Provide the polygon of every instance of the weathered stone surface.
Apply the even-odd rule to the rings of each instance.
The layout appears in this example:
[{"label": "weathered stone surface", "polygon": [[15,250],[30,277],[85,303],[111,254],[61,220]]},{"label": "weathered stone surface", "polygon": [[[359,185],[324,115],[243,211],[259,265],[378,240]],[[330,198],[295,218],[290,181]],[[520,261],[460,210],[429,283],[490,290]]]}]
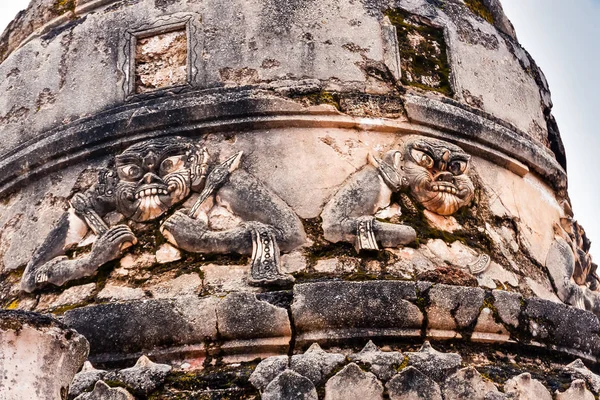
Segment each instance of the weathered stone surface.
[{"label": "weathered stone surface", "polygon": [[455,372],[460,368],[462,362],[462,358],[459,354],[453,353],[443,353],[434,349],[428,341],[425,341],[419,352],[407,352],[406,355],[408,358],[408,365],[416,368],[439,383],[443,382],[446,378]]},{"label": "weathered stone surface", "polygon": [[523,301],[523,297],[519,294],[496,290],[492,292],[494,299],[494,306],[503,322],[515,328],[519,326],[519,317]]},{"label": "weathered stone surface", "polygon": [[189,274],[185,274],[173,279],[153,285],[146,289],[151,292],[153,298],[173,298],[183,296],[189,296],[198,294],[202,286],[202,280],[198,274],[199,273],[193,273]]},{"label": "weathered stone surface", "polygon": [[157,262],[163,264],[177,261],[182,258],[181,253],[178,249],[171,245],[165,242],[156,252],[156,258]]},{"label": "weathered stone surface", "polygon": [[286,400],[290,399],[307,400],[318,400],[317,392],[312,382],[308,379],[291,370],[286,370],[277,376],[266,388],[262,394],[262,400]]},{"label": "weathered stone surface", "polygon": [[116,284],[107,283],[107,285],[98,293],[97,298],[102,301],[123,301],[141,299],[146,296],[144,292],[141,288],[130,287]]},{"label": "weathered stone surface", "polygon": [[324,352],[316,342],[303,354],[299,355],[294,355],[291,357],[290,368],[296,372],[308,378],[317,386],[336,368],[345,362],[346,357],[341,354]]},{"label": "weathered stone surface", "polygon": [[542,383],[535,379],[532,379],[530,373],[524,373],[507,381],[504,386],[505,393],[512,396],[516,400],[527,400],[531,399],[548,400],[552,400],[552,396],[548,390]]},{"label": "weathered stone surface", "polygon": [[370,371],[374,373],[378,378],[384,381],[388,381],[390,379],[397,373],[397,369],[404,361],[405,357],[402,353],[394,351],[388,352],[381,351],[372,341],[369,341],[359,353],[351,354],[348,358],[351,362],[356,362],[370,366]]},{"label": "weathered stone surface", "polygon": [[556,396],[556,400],[594,400],[595,398],[593,394],[586,388],[586,384],[584,380],[576,380],[571,383],[571,385],[566,391],[562,392],[557,391]]},{"label": "weathered stone surface", "polygon": [[1,310],[0,315],[0,389],[0,399],[26,399],[34,397],[41,400],[54,400],[64,398],[68,392],[68,388],[73,378],[86,359],[89,351],[89,345],[85,338],[52,318],[33,313],[18,311],[9,311]]},{"label": "weathered stone surface", "polygon": [[61,307],[61,306],[81,304],[87,300],[91,297],[96,288],[96,283],[91,283],[86,285],[74,286],[64,291],[51,305],[52,308]]},{"label": "weathered stone surface", "polygon": [[249,378],[251,384],[262,392],[265,390],[269,383],[273,381],[276,377],[288,368],[289,362],[289,356],[274,356],[262,360],[257,366]]},{"label": "weathered stone surface", "polygon": [[494,384],[484,379],[474,367],[468,367],[460,370],[446,381],[443,393],[445,400],[462,400],[466,399],[473,400],[485,400],[489,392],[498,392],[498,390]]},{"label": "weathered stone surface", "polygon": [[414,367],[407,367],[388,382],[386,386],[391,400],[442,400],[441,390],[438,384],[427,376],[422,373]]},{"label": "weathered stone surface", "polygon": [[171,366],[164,364],[159,364],[152,362],[146,355],[139,358],[134,367],[121,370],[116,374],[116,379],[122,382],[128,387],[132,389],[136,395],[147,396],[162,385],[172,368]]},{"label": "weathered stone surface", "polygon": [[325,387],[325,400],[367,399],[383,399],[383,386],[373,374],[363,371],[359,366],[354,363],[350,363],[328,381]]},{"label": "weathered stone surface", "polygon": [[266,302],[258,300],[255,294],[249,293],[231,293],[220,302],[217,308],[217,312],[219,325],[219,332],[222,338],[226,340],[245,339],[253,339],[277,337],[291,337],[291,327],[287,312],[284,308],[277,307]]},{"label": "weathered stone surface", "polygon": [[565,367],[564,370],[571,375],[576,378],[585,380],[595,394],[600,394],[600,376],[599,376],[588,369],[581,359],[577,359]]},{"label": "weathered stone surface", "polygon": [[237,291],[249,292],[256,291],[258,289],[248,285],[247,281],[250,271],[250,266],[246,265],[220,265],[211,264],[201,267],[204,275],[203,284],[206,289],[213,293],[227,293]]},{"label": "weathered stone surface", "polygon": [[118,304],[109,304],[90,306],[68,311],[64,316],[64,323],[82,333],[90,342],[91,348],[91,355],[96,356],[100,354],[113,355],[146,351],[161,346],[187,345],[203,343],[206,338],[217,339],[217,330],[216,307],[219,300],[212,298],[183,297],[176,300],[151,300],[135,301]]},{"label": "weathered stone surface", "polygon": [[69,388],[68,398],[72,399],[84,392],[93,390],[96,383],[101,380],[106,376],[107,372],[108,371],[95,369],[89,361],[86,361],[81,371],[75,375],[71,384]]},{"label": "weathered stone surface", "polygon": [[476,321],[486,293],[482,289],[476,288],[471,288],[442,285],[437,285],[429,291],[430,304],[427,309],[428,321],[428,329],[436,331],[440,331],[439,335],[448,335],[453,338],[455,329],[464,329],[468,327]]},{"label": "weathered stone surface", "polygon": [[300,335],[307,333],[321,337],[370,337],[377,332],[383,335],[402,332],[415,335],[419,334],[423,319],[423,315],[416,306],[406,300],[416,300],[415,284],[402,282],[378,282],[334,282],[303,284],[294,286],[294,301],[292,305],[292,311],[297,331]]},{"label": "weathered stone surface", "polygon": [[302,251],[295,251],[288,254],[284,254],[281,256],[282,272],[291,274],[302,271],[308,268],[308,264],[305,256],[304,256]]},{"label": "weathered stone surface", "polygon": [[98,381],[95,386],[93,391],[88,393],[84,393],[75,398],[75,400],[135,400],[135,397],[126,390],[120,387],[112,388],[103,381]]},{"label": "weathered stone surface", "polygon": [[471,338],[474,341],[492,342],[499,341],[507,341],[510,337],[509,331],[501,324],[496,321],[493,312],[490,308],[486,307],[481,310],[481,311],[473,332]]},{"label": "weathered stone surface", "polygon": [[590,312],[559,304],[544,300],[532,298],[527,300],[527,304],[523,312],[530,320],[530,331],[533,337],[537,340],[548,341],[554,344],[596,354],[600,351],[600,338],[598,334],[600,331],[600,324],[597,317]]}]

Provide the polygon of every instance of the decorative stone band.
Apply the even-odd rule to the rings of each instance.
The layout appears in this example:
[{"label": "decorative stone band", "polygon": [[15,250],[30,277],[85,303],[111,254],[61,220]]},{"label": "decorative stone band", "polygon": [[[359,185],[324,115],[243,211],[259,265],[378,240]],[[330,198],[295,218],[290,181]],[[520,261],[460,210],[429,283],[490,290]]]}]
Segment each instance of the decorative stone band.
[{"label": "decorative stone band", "polygon": [[298,349],[314,342],[333,345],[352,339],[363,340],[374,338],[397,341],[407,339],[453,339],[535,346],[576,356],[596,362],[600,354],[600,323],[595,315],[586,311],[535,298],[525,299],[519,294],[471,287],[451,286],[423,282],[379,281],[357,282],[330,281],[295,285],[292,299],[289,292],[273,292],[265,294],[233,293],[225,297],[185,298],[174,300],[150,300],[91,306],[67,311],[63,322],[82,333],[91,343],[91,361],[107,363],[138,358],[142,353],[160,361],[179,358],[183,355],[202,357],[216,354],[250,359],[275,354],[289,354],[291,346]]},{"label": "decorative stone band", "polygon": [[4,153],[0,159],[0,196],[18,188],[20,184],[48,172],[59,169],[144,139],[167,135],[198,134],[212,132],[243,131],[293,126],[298,127],[342,128],[395,133],[418,134],[440,138],[457,143],[463,147],[521,175],[525,175],[530,167],[544,177],[557,189],[566,188],[566,173],[547,150],[539,144],[484,116],[476,114],[463,108],[413,94],[399,100],[406,102],[406,110],[411,123],[401,119],[360,118],[341,113],[330,106],[306,107],[295,101],[274,95],[274,91],[258,89],[240,90],[212,89],[201,92],[182,94],[121,106],[49,131]]},{"label": "decorative stone band", "polygon": [[89,349],[89,345],[85,338],[54,319],[43,315],[26,312],[1,310],[0,315],[0,399],[27,399],[36,393],[36,399],[45,400],[52,400],[65,398],[70,383],[83,364],[87,357]]}]

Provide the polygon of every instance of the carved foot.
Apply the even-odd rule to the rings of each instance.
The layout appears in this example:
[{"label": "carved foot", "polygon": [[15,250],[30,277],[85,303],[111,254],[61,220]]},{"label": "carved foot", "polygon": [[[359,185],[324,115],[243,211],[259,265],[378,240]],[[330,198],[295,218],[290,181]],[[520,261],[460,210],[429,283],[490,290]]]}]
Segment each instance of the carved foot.
[{"label": "carved foot", "polygon": [[253,248],[251,267],[251,272],[248,283],[254,286],[287,286],[295,282],[295,278],[290,275],[282,273],[280,269],[280,251],[271,228],[261,224],[252,224],[251,229]]}]

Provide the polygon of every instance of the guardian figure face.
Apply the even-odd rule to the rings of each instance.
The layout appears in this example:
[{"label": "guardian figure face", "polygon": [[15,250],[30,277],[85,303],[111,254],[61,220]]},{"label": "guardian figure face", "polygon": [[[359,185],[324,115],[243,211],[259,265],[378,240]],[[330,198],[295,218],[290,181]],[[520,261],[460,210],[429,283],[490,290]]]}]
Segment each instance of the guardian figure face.
[{"label": "guardian figure face", "polygon": [[428,210],[443,216],[453,215],[460,208],[469,204],[474,197],[474,185],[467,173],[471,157],[460,148],[447,142],[428,138],[420,138],[409,141],[405,146],[405,171],[411,191],[415,198],[419,202]]},{"label": "guardian figure face", "polygon": [[160,217],[172,207],[184,200],[190,195],[193,182],[197,173],[200,155],[198,149],[184,138],[172,137],[155,139],[133,145],[116,157],[116,166],[119,179],[116,189],[117,210],[127,217],[137,222],[144,222],[153,220]]}]

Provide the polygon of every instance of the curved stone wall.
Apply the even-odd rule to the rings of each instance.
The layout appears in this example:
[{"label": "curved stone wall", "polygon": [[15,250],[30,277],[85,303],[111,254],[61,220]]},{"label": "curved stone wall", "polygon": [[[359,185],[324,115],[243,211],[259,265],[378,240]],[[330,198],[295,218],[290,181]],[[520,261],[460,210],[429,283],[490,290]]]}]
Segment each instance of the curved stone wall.
[{"label": "curved stone wall", "polygon": [[[543,353],[543,359],[579,357],[593,365],[597,360],[600,304],[598,280],[584,231],[574,220],[567,192],[566,163],[544,76],[518,42],[497,0],[424,1],[330,0],[324,2],[152,0],[64,1],[34,0],[1,37],[0,102],[0,304],[5,308],[53,314],[90,340],[90,361],[109,372],[85,366],[70,398],[131,398],[132,394],[108,386],[125,386],[134,396],[175,396],[214,379],[226,394],[223,375],[233,377],[241,393],[269,398],[296,387],[310,397],[334,398],[346,379],[357,380],[392,398],[408,378],[423,383],[435,398],[453,398],[451,380],[477,380],[489,398],[503,398],[492,383],[483,382],[477,353],[494,365],[494,356],[483,350],[487,343],[528,354]],[[354,355],[369,339],[411,353],[425,340],[435,340],[434,346],[460,346],[464,359],[444,379],[401,361],[385,379]],[[494,381],[505,391],[559,389],[551,378],[543,389],[522,373],[540,374],[529,365],[517,373],[504,358],[495,365],[503,374]],[[315,342],[331,351],[312,348],[324,360],[332,357],[341,361],[317,379],[293,367],[295,357]],[[130,383],[144,374],[157,378],[143,385]],[[579,380],[570,390],[588,393]],[[249,377],[271,367],[269,377]],[[372,343],[362,352],[380,355]]]}]

